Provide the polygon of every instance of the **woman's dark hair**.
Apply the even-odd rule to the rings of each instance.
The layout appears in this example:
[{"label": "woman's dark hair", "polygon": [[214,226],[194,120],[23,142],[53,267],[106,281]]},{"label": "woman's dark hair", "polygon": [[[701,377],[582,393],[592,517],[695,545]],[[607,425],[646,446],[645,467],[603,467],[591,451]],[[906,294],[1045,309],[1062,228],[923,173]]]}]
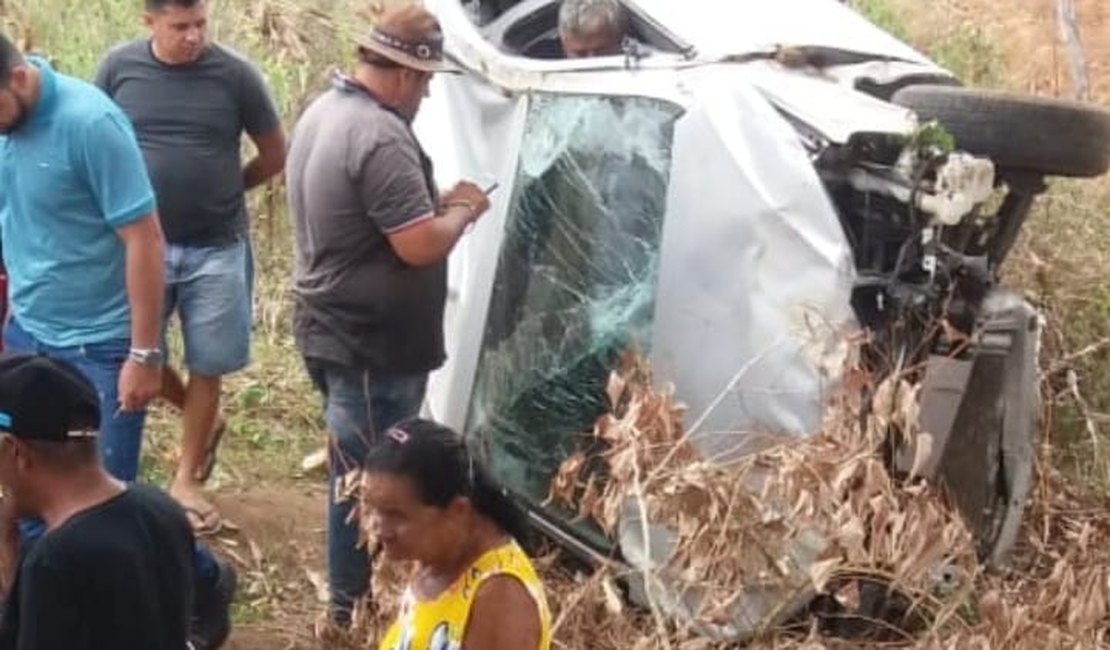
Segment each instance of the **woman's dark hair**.
[{"label": "woman's dark hair", "polygon": [[494,480],[483,462],[475,456],[461,436],[451,429],[432,421],[413,418],[394,425],[370,451],[363,466],[366,471],[385,473],[406,477],[415,485],[421,499],[425,504],[441,508],[447,507],[455,497],[464,496],[470,499],[476,510],[490,519],[523,546],[528,547],[530,534],[525,514],[508,493]]}]

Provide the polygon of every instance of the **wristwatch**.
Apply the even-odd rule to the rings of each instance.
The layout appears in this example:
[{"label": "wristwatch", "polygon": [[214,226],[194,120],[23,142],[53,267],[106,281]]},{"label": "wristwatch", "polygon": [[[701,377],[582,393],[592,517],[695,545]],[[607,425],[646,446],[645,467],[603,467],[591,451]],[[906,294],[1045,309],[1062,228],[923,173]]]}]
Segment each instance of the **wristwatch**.
[{"label": "wristwatch", "polygon": [[129,358],[142,365],[147,366],[159,366],[163,364],[164,356],[160,348],[131,348],[129,352]]}]

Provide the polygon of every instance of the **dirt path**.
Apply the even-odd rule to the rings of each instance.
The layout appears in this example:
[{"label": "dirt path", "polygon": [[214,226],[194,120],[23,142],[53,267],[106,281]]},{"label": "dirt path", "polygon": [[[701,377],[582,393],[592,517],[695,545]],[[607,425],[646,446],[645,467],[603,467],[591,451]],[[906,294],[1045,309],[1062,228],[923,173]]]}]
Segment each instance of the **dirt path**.
[{"label": "dirt path", "polygon": [[312,624],[321,607],[309,572],[323,572],[325,490],[320,486],[303,482],[263,485],[237,492],[226,492],[215,495],[215,500],[226,520],[239,530],[228,531],[215,540],[209,540],[214,548],[234,562],[240,577],[236,609],[237,625],[226,648],[230,650],[288,650],[316,647],[312,639]]}]

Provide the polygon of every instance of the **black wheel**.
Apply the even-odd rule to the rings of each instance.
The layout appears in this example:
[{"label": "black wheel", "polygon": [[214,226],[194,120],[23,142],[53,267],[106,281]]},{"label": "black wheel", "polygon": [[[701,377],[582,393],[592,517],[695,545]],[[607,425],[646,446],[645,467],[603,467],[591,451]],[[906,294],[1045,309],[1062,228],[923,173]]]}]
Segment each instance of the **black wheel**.
[{"label": "black wheel", "polygon": [[998,167],[1035,172],[1047,175],[1078,177],[1100,177],[1110,166],[1110,113],[1095,106],[1075,102],[995,91],[936,85],[913,85],[900,90],[891,98],[894,103],[914,110],[922,121],[937,120],[955,137],[957,147],[972,154],[991,158]]}]

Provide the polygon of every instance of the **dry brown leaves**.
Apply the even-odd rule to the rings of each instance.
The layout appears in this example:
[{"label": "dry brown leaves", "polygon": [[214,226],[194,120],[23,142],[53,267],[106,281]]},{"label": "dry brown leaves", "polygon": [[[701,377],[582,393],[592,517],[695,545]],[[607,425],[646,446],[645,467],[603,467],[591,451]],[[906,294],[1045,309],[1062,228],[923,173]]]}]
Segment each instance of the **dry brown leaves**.
[{"label": "dry brown leaves", "polygon": [[[925,648],[1090,648],[1107,646],[1110,603],[1110,506],[1086,507],[1068,493],[1058,476],[1042,473],[1039,491],[1027,519],[1026,538],[1011,575],[986,575],[977,563],[970,534],[938,490],[926,485],[901,483],[888,474],[877,450],[888,426],[913,436],[917,394],[909,383],[893,379],[876,387],[865,418],[862,403],[843,398],[830,406],[824,428],[810,439],[786,441],[735,463],[707,463],[681,428],[682,409],[669,390],[653,390],[648,366],[629,355],[612,378],[608,389],[614,412],[599,419],[585,451],[568,458],[553,481],[551,499],[575,509],[615,536],[630,505],[678,532],[674,553],[656,572],[706,594],[695,614],[697,622],[719,623],[734,614],[738,599],[753,588],[777,586],[784,599],[834,588],[837,600],[850,605],[853,595],[839,578],[863,575],[894,586],[926,620],[901,644]],[[672,648],[696,650],[728,646],[700,637],[687,626],[665,623],[628,604],[614,574],[607,568],[588,576],[570,572],[552,556],[538,560],[554,615],[555,648],[605,650]],[[374,605],[365,609],[354,632],[328,647],[372,647],[392,618],[408,569],[384,564],[376,568]],[[822,637],[816,626],[788,631],[771,627],[779,621],[773,608],[752,626],[760,630],[751,646],[775,648],[859,647],[854,642]]]},{"label": "dry brown leaves", "polygon": [[[723,464],[706,461],[684,435],[671,392],[652,390],[649,370],[639,361],[630,358],[610,381],[609,399],[615,406],[613,414],[600,419],[593,435],[604,443],[605,479],[600,472],[582,473],[589,465],[583,455],[570,457],[553,483],[552,498],[596,520],[607,531],[614,532],[631,495],[652,520],[677,532],[676,550],[659,572],[691,589],[707,590],[696,619],[703,623],[722,624],[736,613],[737,600],[753,587],[781,590],[783,598],[823,589],[829,580],[844,573],[882,576],[938,611],[944,609],[940,596],[955,593],[951,577],[973,575],[971,536],[934,492],[923,486],[898,486],[887,473],[877,453],[881,425],[909,409],[893,400],[865,427],[858,426],[858,409],[845,401],[832,408],[823,431],[810,439],[785,442],[736,462]],[[767,618],[748,622],[754,628],[777,622],[779,612],[772,608],[762,613]],[[880,398],[891,392],[882,388]]]},{"label": "dry brown leaves", "polygon": [[334,48],[337,42],[343,42],[372,22],[371,13],[364,3],[344,0],[333,8],[337,15],[346,15],[349,19],[343,23],[336,21],[332,13],[312,4],[293,0],[251,0],[244,3],[235,23],[239,38],[247,42],[259,40],[276,63],[283,64],[291,62],[303,64],[328,58],[314,55],[314,51],[322,46]]},{"label": "dry brown leaves", "polygon": [[669,466],[694,467],[701,458],[692,446],[675,444],[681,437],[680,419],[682,412],[669,391],[651,392],[646,368],[632,355],[625,355],[621,362],[621,369],[611,375],[607,391],[610,403],[614,405],[613,414],[602,416],[596,423],[593,436],[607,448],[600,456],[606,466],[604,475],[595,471],[586,451],[578,451],[565,461],[552,481],[551,500],[575,507],[581,516],[593,519],[610,535],[615,533],[626,494],[648,479],[645,470]]},{"label": "dry brown leaves", "polygon": [[[842,398],[830,406],[823,430],[809,439],[788,441],[729,465],[706,462],[685,436],[680,421],[682,410],[669,390],[653,391],[647,366],[629,356],[610,380],[609,395],[614,411],[598,421],[592,436],[600,444],[601,469],[582,451],[567,459],[552,484],[551,498],[591,518],[612,535],[629,503],[678,533],[675,552],[656,572],[706,594],[695,616],[698,622],[719,623],[736,612],[737,599],[753,587],[778,585],[785,599],[808,589],[819,592],[838,576],[873,576],[908,596],[930,624],[909,642],[925,647],[1042,647],[1093,647],[1106,641],[1110,593],[1110,563],[1104,548],[1110,529],[1104,509],[1098,517],[1076,515],[1076,504],[1059,504],[1059,488],[1042,492],[1040,532],[1031,536],[1035,565],[1025,575],[984,576],[976,560],[971,535],[937,489],[923,484],[907,484],[891,479],[878,452],[890,424],[910,436],[917,418],[916,390],[903,380],[891,379],[877,387],[866,412],[858,401]],[[688,647],[708,642],[672,629],[666,637],[614,603],[610,578],[581,579],[560,599],[566,647]],[[805,640],[772,634],[760,637],[773,647],[823,647],[815,633]],[[598,646],[599,633],[621,638]],[[769,611],[757,629],[778,621]],[[577,645],[575,639],[594,639],[589,645]]]},{"label": "dry brown leaves", "polygon": [[376,561],[373,567],[370,595],[361,601],[353,616],[352,627],[347,630],[341,630],[331,627],[323,630],[323,635],[330,644],[324,644],[328,649],[338,650],[352,648],[377,648],[382,638],[397,615],[406,583],[411,571],[411,565]]},{"label": "dry brown leaves", "polygon": [[1063,480],[1046,462],[1049,451],[1046,447],[1042,459],[1039,489],[1026,519],[1025,539],[1015,558],[1014,567],[1009,575],[985,577],[978,586],[974,610],[979,621],[949,637],[935,640],[934,647],[957,648],[1105,648],[1110,647],[1110,527],[1110,501],[1085,503],[1075,496]]}]

